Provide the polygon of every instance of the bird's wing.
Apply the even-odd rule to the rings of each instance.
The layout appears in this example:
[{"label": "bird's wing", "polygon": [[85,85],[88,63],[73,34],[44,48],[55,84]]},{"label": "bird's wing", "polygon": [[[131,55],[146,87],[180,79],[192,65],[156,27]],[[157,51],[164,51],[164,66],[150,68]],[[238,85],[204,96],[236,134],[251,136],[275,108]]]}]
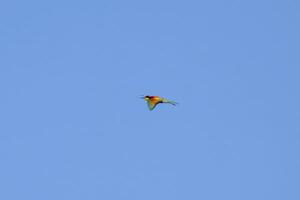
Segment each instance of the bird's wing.
[{"label": "bird's wing", "polygon": [[154,103],[150,101],[147,102],[147,103],[149,110],[152,110],[156,107],[157,103]]}]

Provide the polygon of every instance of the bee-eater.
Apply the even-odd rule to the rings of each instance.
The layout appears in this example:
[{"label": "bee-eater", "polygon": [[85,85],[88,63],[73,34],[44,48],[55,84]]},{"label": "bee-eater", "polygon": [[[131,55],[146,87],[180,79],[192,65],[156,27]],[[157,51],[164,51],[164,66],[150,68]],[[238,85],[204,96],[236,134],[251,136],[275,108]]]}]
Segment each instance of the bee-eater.
[{"label": "bee-eater", "polygon": [[152,110],[156,107],[157,104],[162,103],[167,103],[171,104],[175,106],[177,103],[173,101],[171,101],[165,98],[162,98],[158,96],[150,96],[146,95],[148,96],[140,97],[142,98],[147,102],[149,110],[151,111]]}]

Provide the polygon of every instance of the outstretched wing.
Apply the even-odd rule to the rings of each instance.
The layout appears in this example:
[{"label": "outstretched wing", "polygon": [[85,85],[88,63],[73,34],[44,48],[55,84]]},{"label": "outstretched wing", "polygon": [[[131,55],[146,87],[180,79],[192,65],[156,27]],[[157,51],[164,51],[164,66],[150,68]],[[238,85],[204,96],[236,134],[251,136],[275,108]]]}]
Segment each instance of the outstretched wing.
[{"label": "outstretched wing", "polygon": [[152,110],[156,107],[157,103],[154,103],[150,101],[147,102],[147,103],[149,110]]}]

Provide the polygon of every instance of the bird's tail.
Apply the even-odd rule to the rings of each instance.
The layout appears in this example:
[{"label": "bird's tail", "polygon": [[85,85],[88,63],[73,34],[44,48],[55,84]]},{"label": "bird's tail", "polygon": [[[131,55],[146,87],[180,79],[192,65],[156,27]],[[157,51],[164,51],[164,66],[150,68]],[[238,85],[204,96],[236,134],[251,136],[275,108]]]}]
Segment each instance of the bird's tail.
[{"label": "bird's tail", "polygon": [[178,104],[177,102],[168,100],[169,99],[163,99],[163,103],[167,103],[171,104],[175,106]]}]

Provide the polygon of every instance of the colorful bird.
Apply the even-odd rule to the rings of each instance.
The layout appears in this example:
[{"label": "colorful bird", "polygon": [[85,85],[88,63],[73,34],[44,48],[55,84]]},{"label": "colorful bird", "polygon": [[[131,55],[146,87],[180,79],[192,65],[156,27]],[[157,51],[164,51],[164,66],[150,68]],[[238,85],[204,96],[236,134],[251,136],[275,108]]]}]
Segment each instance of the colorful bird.
[{"label": "colorful bird", "polygon": [[169,99],[162,98],[158,96],[147,96],[149,95],[141,97],[143,99],[147,102],[149,110],[151,111],[152,110],[156,107],[157,104],[162,103],[168,103],[174,105],[174,106],[178,104],[177,103],[173,101],[167,100]]}]

